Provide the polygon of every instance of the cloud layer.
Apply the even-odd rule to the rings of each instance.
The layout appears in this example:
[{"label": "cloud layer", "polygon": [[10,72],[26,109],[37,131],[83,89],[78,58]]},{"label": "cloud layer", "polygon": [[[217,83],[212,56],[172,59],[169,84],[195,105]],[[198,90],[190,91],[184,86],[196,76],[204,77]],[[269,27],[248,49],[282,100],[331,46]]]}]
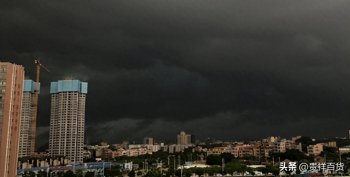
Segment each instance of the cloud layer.
[{"label": "cloud layer", "polygon": [[42,74],[43,90],[40,100],[39,126],[44,127],[48,125],[50,109],[48,87],[50,81],[71,77],[90,82],[87,106],[87,116],[88,136],[92,139],[105,139],[112,142],[117,142],[127,138],[139,140],[146,134],[165,140],[173,140],[177,132],[184,129],[203,138],[210,136],[222,139],[259,138],[263,135],[278,134],[289,136],[303,134],[314,136],[341,136],[345,134],[349,120],[350,94],[349,51],[350,37],[349,32],[350,4],[347,0],[331,1],[214,1],[165,1],[161,0],[129,1],[55,1],[34,0],[29,2],[2,2],[0,6],[0,58],[4,61],[11,61],[25,66],[28,76],[34,78],[34,70],[33,57],[40,57],[51,72]]}]

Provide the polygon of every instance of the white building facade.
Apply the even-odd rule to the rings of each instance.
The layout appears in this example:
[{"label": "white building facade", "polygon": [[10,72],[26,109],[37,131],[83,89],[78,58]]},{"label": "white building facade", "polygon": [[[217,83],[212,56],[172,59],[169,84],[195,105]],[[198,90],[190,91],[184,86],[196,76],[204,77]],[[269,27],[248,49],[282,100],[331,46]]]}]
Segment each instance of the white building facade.
[{"label": "white building facade", "polygon": [[65,157],[74,163],[79,162],[83,162],[84,133],[85,127],[85,108],[87,89],[88,85],[86,82],[82,82],[78,80],[62,80],[55,82],[51,82],[50,90],[51,96],[51,107],[50,128],[49,151],[50,156],[54,157],[61,156]]}]

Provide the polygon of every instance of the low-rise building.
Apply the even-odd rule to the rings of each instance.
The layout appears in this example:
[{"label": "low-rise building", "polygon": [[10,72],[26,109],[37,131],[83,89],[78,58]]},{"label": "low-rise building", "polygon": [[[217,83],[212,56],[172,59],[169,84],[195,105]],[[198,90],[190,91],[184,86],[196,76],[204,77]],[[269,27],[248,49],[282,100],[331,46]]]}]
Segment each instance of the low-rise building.
[{"label": "low-rise building", "polygon": [[342,154],[350,153],[350,147],[340,147],[339,149],[339,153]]},{"label": "low-rise building", "polygon": [[320,155],[323,150],[323,144],[319,143],[314,145],[310,145],[307,147],[307,151],[308,155],[316,156]]},{"label": "low-rise building", "polygon": [[337,147],[337,145],[336,141],[331,141],[322,143],[324,145],[322,146],[335,148]]}]

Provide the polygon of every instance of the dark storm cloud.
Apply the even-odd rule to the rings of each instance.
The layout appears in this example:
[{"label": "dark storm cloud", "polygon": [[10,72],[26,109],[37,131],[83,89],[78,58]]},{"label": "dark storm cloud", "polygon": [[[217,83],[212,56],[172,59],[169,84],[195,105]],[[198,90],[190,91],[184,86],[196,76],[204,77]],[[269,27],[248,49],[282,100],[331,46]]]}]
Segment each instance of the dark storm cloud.
[{"label": "dark storm cloud", "polygon": [[[0,6],[0,58],[24,65],[30,77],[34,77],[32,58],[37,55],[52,72],[42,74],[43,90],[41,97],[39,125],[43,127],[48,126],[49,114],[49,101],[48,86],[50,81],[70,77],[90,82],[87,106],[87,123],[89,127],[89,136],[94,139],[104,138],[113,141],[130,138],[138,139],[146,134],[167,139],[182,129],[198,134],[203,137],[212,136],[225,139],[240,138],[253,138],[277,133],[287,136],[304,133],[314,136],[331,136],[340,135],[348,128],[343,126],[349,123],[350,94],[349,51],[350,42],[349,27],[349,1],[163,1],[159,0],[149,1],[48,1],[36,0],[28,2],[3,2]],[[327,122],[332,120],[338,128],[331,128]],[[306,127],[316,125],[313,133]],[[291,128],[289,133],[285,132],[285,125]],[[320,131],[325,128],[329,128],[329,132]],[[252,132],[244,131],[253,128]]]}]

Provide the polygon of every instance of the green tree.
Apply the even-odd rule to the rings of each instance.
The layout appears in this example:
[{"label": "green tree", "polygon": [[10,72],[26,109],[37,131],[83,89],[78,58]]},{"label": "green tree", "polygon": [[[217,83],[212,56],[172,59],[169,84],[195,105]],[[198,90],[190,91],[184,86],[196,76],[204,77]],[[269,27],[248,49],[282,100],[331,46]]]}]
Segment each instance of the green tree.
[{"label": "green tree", "polygon": [[305,153],[298,151],[300,150],[290,149],[292,150],[287,150],[283,155],[282,153],[282,158],[284,159],[288,159],[292,161],[300,161],[305,159],[309,159],[309,157],[304,154]]},{"label": "green tree", "polygon": [[207,156],[206,160],[206,164],[211,165],[221,165],[222,161],[222,160],[221,156],[215,155],[211,155]]},{"label": "green tree", "polygon": [[349,139],[345,139],[337,138],[339,139],[335,139],[337,146],[340,147],[349,146],[350,144],[350,140]]},{"label": "green tree", "polygon": [[35,173],[31,171],[25,171],[23,175],[23,177],[35,177]]},{"label": "green tree", "polygon": [[122,174],[120,170],[121,169],[117,169],[111,168],[113,169],[105,169],[105,174],[107,177],[111,177],[120,176]]},{"label": "green tree", "polygon": [[77,169],[79,170],[76,170],[76,177],[83,177],[83,171],[81,169]]},{"label": "green tree", "polygon": [[213,175],[217,173],[221,173],[221,168],[217,166],[213,166],[213,167],[204,168],[204,173],[207,173],[212,176]]},{"label": "green tree", "polygon": [[288,150],[284,153],[275,153],[271,154],[272,158],[273,156],[275,160],[276,159],[280,158],[281,162],[282,161],[286,159],[293,161],[304,161],[309,162],[313,161],[313,158],[305,155],[304,153],[299,151],[300,150],[290,149],[292,150]]},{"label": "green tree", "polygon": [[64,172],[58,172],[57,175],[59,177],[64,177]]},{"label": "green tree", "polygon": [[204,169],[202,168],[194,168],[194,174],[195,172],[198,176],[202,176],[204,173]]},{"label": "green tree", "polygon": [[85,177],[94,177],[95,176],[94,172],[87,172],[85,175]]},{"label": "green tree", "polygon": [[129,177],[135,177],[135,171],[133,170],[131,170],[128,174]]},{"label": "green tree", "polygon": [[223,158],[225,162],[225,163],[229,163],[230,162],[234,159],[235,159],[234,155],[230,153],[223,153],[220,155],[221,159]]},{"label": "green tree", "polygon": [[39,171],[37,175],[37,177],[47,177],[47,172],[45,171]]},{"label": "green tree", "polygon": [[316,144],[310,137],[306,137],[304,136],[296,140],[296,143],[302,143],[302,150],[305,152],[307,152],[307,146],[312,144]]},{"label": "green tree", "polygon": [[320,156],[326,157],[328,161],[329,160],[336,161],[339,159],[338,151],[337,153],[337,148],[331,147],[324,147],[323,152],[321,152]]},{"label": "green tree", "polygon": [[105,175],[108,177],[113,177],[122,175],[121,171],[121,167],[118,165],[114,165],[109,169],[105,169]]},{"label": "green tree", "polygon": [[76,177],[76,176],[73,171],[69,170],[70,171],[65,172],[63,176],[64,177]]},{"label": "green tree", "polygon": [[233,172],[237,172],[241,173],[246,171],[247,169],[246,165],[245,165],[238,160],[234,160],[230,162],[225,165],[225,172],[228,173],[232,174]]},{"label": "green tree", "polygon": [[278,167],[276,166],[269,165],[267,166],[266,167],[266,173],[271,173],[276,176],[278,175],[280,171]]},{"label": "green tree", "polygon": [[161,177],[162,176],[160,172],[157,170],[151,170],[144,176],[147,177]]}]

